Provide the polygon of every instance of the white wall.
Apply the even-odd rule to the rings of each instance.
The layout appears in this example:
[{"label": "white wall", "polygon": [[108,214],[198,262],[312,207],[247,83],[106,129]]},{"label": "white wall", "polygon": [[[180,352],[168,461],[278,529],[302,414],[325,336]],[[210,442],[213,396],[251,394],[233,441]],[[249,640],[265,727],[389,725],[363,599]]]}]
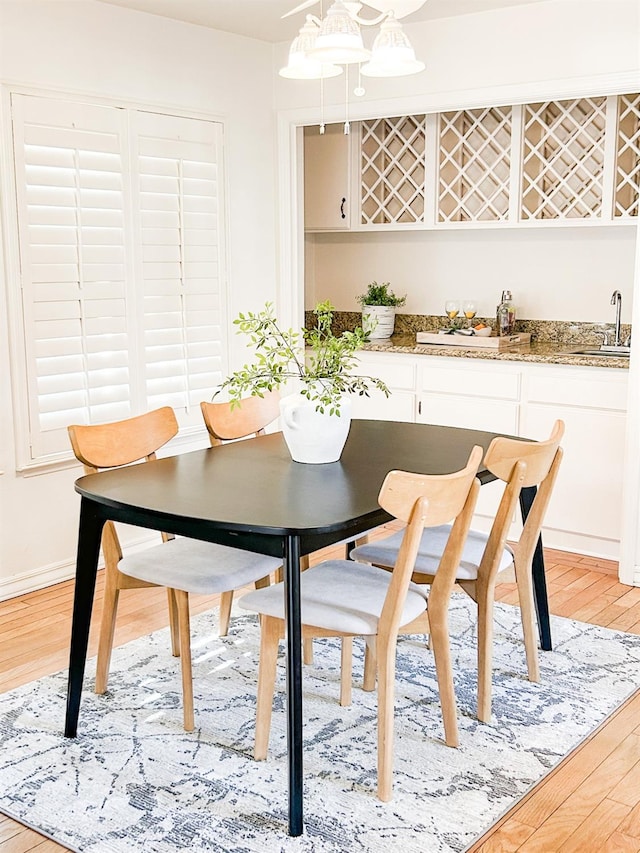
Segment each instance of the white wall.
[{"label": "white wall", "polygon": [[634,224],[626,227],[552,228],[498,230],[428,231],[410,233],[324,234],[308,235],[305,242],[306,281],[305,300],[308,309],[327,297],[339,310],[359,311],[356,298],[371,280],[391,282],[393,290],[399,295],[407,294],[407,302],[401,312],[417,314],[443,314],[446,298],[475,299],[479,316],[492,317],[503,289],[511,289],[520,318],[613,323],[615,309],[609,305],[611,294],[617,287],[623,295],[623,322],[631,322],[636,231]]},{"label": "white wall", "polygon": [[[266,299],[276,299],[275,248],[275,138],[271,75],[272,48],[264,43],[87,0],[0,0],[0,84],[17,84],[53,92],[76,93],[192,111],[221,119],[225,125],[225,151],[227,162],[229,300],[231,317],[243,309],[260,307]],[[11,401],[6,310],[0,311],[0,468],[4,472],[0,480],[0,598],[73,574],[79,506],[72,484],[81,471],[77,468],[23,478],[15,473],[14,426]],[[14,248],[0,244],[0,298],[5,306],[7,289],[19,287],[19,281],[7,281],[2,260]],[[235,362],[241,357],[241,341],[231,334],[232,357]],[[5,114],[0,144],[6,146],[10,134]]]}]

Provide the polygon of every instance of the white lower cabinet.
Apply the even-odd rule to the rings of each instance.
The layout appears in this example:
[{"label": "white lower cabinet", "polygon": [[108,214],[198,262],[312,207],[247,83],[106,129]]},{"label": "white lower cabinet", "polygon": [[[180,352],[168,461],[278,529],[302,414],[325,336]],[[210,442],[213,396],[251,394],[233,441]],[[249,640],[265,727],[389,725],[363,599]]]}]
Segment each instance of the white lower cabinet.
[{"label": "white lower cabinet", "polygon": [[531,370],[525,378],[521,425],[522,435],[543,436],[558,417],[565,422],[564,456],[545,522],[545,542],[552,546],[618,559],[621,528],[628,376],[626,371],[603,368],[549,368]]},{"label": "white lower cabinet", "polygon": [[[365,352],[360,354],[359,373],[380,376],[393,391],[388,399],[376,392],[371,397],[354,399],[354,417],[429,423],[490,431],[540,439],[548,437],[556,418],[565,421],[564,458],[545,523],[544,542],[549,546],[618,560],[620,541],[628,376],[628,371],[604,368],[495,362],[482,360]],[[500,486],[489,484],[481,490],[474,524],[487,530],[499,502]]]}]

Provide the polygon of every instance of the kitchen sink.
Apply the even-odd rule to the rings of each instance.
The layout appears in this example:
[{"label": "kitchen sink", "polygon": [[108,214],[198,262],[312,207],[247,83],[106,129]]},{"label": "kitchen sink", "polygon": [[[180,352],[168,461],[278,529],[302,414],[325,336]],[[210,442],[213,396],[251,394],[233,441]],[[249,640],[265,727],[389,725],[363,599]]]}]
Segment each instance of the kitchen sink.
[{"label": "kitchen sink", "polygon": [[587,356],[628,358],[630,354],[630,350],[614,351],[616,350],[605,350],[597,348],[593,348],[591,349],[583,349],[571,350],[564,353],[564,355]]}]

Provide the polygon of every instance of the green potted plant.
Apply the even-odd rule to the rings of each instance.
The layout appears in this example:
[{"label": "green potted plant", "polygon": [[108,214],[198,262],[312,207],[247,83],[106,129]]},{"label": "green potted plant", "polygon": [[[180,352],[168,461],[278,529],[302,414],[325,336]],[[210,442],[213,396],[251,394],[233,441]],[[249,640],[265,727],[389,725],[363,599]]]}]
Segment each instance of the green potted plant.
[{"label": "green potted plant", "polygon": [[391,290],[389,281],[378,285],[377,281],[373,281],[368,285],[365,293],[358,296],[357,300],[362,307],[362,326],[368,339],[382,339],[390,337],[394,330],[396,308],[406,304],[406,296],[399,297]]},{"label": "green potted plant", "polygon": [[272,303],[267,303],[261,312],[241,314],[234,321],[239,333],[248,335],[257,353],[256,361],[232,373],[222,384],[233,405],[239,405],[242,398],[248,395],[262,396],[267,391],[277,390],[290,383],[295,385],[294,393],[282,398],[280,405],[284,438],[295,461],[312,463],[333,462],[339,458],[348,434],[351,416],[350,394],[368,395],[371,388],[379,389],[387,396],[391,393],[383,381],[375,377],[356,375],[354,371],[357,365],[355,354],[365,343],[365,331],[360,328],[335,335],[332,331],[334,308],[328,300],[317,304],[314,310],[316,321],[312,329],[281,329],[275,316]]}]

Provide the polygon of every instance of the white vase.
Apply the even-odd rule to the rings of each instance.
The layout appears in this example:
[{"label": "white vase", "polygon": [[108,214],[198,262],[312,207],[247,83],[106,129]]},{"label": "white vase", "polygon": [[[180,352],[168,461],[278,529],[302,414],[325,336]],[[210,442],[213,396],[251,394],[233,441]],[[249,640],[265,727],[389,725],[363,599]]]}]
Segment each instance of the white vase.
[{"label": "white vase", "polygon": [[394,329],[396,308],[393,306],[384,306],[364,305],[362,311],[362,326],[370,340],[389,338],[393,333]]},{"label": "white vase", "polygon": [[280,403],[281,421],[283,434],[293,460],[297,462],[315,464],[329,463],[339,460],[349,432],[351,420],[351,401],[349,397],[343,397],[340,407],[340,416],[329,414],[326,409],[324,414],[316,411],[316,404],[299,394],[293,394],[283,398]]}]

